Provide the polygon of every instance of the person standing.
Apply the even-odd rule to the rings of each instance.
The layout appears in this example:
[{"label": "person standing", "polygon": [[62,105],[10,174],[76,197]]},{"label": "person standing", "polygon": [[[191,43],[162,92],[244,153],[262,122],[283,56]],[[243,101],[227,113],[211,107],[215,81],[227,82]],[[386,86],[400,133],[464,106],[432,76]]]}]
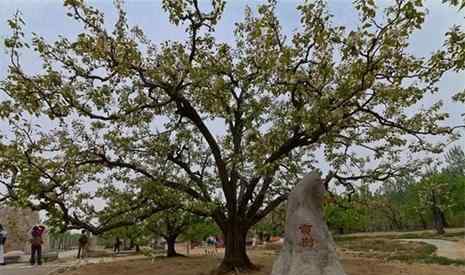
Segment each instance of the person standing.
[{"label": "person standing", "polygon": [[42,263],[42,249],[43,239],[42,237],[45,230],[45,227],[42,225],[37,225],[32,228],[31,235],[31,255],[30,262],[32,266],[36,263],[39,265],[43,264]]},{"label": "person standing", "polygon": [[4,228],[2,224],[0,224],[0,265],[4,265],[6,264],[4,254],[4,249],[7,237],[7,232]]},{"label": "person standing", "polygon": [[78,250],[77,258],[80,259],[87,257],[87,249],[89,240],[86,230],[82,230],[81,233],[81,234],[78,240],[79,245]]}]

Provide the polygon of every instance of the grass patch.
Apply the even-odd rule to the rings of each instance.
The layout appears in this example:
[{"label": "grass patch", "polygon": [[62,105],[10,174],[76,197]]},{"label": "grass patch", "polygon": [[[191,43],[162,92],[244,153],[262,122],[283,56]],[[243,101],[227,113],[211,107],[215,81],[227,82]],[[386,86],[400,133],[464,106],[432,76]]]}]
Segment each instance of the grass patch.
[{"label": "grass patch", "polygon": [[355,240],[339,242],[338,243],[339,246],[348,250],[352,251],[363,252],[363,254],[386,257],[393,256],[409,256],[416,257],[432,255],[436,251],[436,247],[432,245],[417,242],[413,243],[408,243],[394,240],[384,239],[369,239],[365,240]]},{"label": "grass patch", "polygon": [[441,235],[434,233],[427,232],[421,233],[413,233],[401,234],[397,236],[395,236],[395,239],[445,239],[459,237],[464,237],[465,235],[465,231],[460,231],[462,232],[449,232]]},{"label": "grass patch", "polygon": [[446,239],[454,240],[457,238],[461,238],[465,237],[465,230],[461,231],[451,232],[447,232],[441,235],[431,232],[406,233],[393,234],[389,234],[383,235],[384,234],[374,235],[364,235],[360,236],[352,235],[338,235],[334,236],[334,240],[337,242],[355,241],[358,240],[358,241],[374,239],[392,239],[390,240],[399,239],[439,239],[448,240]]},{"label": "grass patch", "polygon": [[425,257],[423,260],[422,258],[422,262],[427,263],[433,263],[443,265],[456,265],[465,266],[465,260],[457,260],[444,257],[436,256],[432,255],[432,256]]},{"label": "grass patch", "polygon": [[417,262],[429,264],[450,265],[464,266],[465,264],[465,260],[457,260],[439,256],[433,255],[421,255],[414,257],[413,257],[409,255],[400,255],[396,256],[393,256],[388,258],[388,260],[398,260],[403,262],[412,263]]},{"label": "grass patch", "polygon": [[418,242],[404,242],[392,239],[375,239],[371,238],[363,240],[359,239],[353,239],[340,241],[338,241],[338,245],[342,248],[348,250],[349,254],[355,252],[358,256],[374,258],[378,258],[390,261],[396,260],[409,263],[424,263],[446,265],[465,265],[465,260],[455,260],[434,255],[437,248],[434,246],[429,244]]}]

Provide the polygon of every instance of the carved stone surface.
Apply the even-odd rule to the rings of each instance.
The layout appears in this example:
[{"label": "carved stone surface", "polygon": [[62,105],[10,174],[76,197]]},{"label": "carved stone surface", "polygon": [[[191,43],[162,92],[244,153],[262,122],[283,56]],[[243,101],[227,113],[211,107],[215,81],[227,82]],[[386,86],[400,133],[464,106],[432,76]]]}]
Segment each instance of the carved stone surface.
[{"label": "carved stone surface", "polygon": [[338,259],[336,252],[336,247],[324,219],[323,212],[323,198],[325,192],[321,177],[316,170],[310,174],[305,176],[301,183],[298,184],[289,195],[288,202],[286,229],[284,244],[279,256],[275,262],[273,268],[272,275],[346,275]]}]

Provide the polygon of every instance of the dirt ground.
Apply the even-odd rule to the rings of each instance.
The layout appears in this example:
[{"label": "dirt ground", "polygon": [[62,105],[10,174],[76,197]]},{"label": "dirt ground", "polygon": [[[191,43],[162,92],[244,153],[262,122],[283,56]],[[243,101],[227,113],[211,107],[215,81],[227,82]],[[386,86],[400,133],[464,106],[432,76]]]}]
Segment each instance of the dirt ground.
[{"label": "dirt ground", "polygon": [[[152,264],[151,260],[144,260],[124,261],[105,264],[96,264],[85,266],[79,269],[65,274],[66,275],[131,275],[135,274],[142,275],[207,275],[214,267],[218,265],[220,258],[209,257],[205,256],[196,256],[187,258],[161,259],[156,259]],[[446,266],[419,264],[405,264],[401,263],[385,262],[379,259],[356,258],[354,257],[343,255],[341,260],[348,275],[440,275],[465,275],[465,267]],[[252,273],[254,275],[270,275],[275,254],[267,251],[252,251],[250,255],[254,263],[262,265],[261,271]]]}]

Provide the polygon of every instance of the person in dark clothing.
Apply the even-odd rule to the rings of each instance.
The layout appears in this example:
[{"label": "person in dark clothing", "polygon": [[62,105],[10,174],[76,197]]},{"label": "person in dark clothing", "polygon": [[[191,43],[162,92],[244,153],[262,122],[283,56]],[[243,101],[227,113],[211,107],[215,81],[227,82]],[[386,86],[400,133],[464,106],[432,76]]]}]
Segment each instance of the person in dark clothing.
[{"label": "person in dark clothing", "polygon": [[43,264],[42,263],[42,247],[43,241],[42,236],[45,230],[45,226],[39,225],[41,226],[34,226],[31,232],[31,255],[30,262],[32,266],[36,263],[39,265]]},{"label": "person in dark clothing", "polygon": [[5,229],[4,229],[2,224],[0,224],[0,265],[4,265],[6,264],[4,254],[4,249],[7,238],[7,233]]},{"label": "person in dark clothing", "polygon": [[86,230],[82,230],[80,237],[78,240],[79,245],[78,250],[77,258],[80,259],[85,258],[87,255],[88,241],[89,241]]},{"label": "person in dark clothing", "polygon": [[119,237],[116,237],[114,245],[114,253],[119,254],[120,252],[121,241],[120,241]]}]

